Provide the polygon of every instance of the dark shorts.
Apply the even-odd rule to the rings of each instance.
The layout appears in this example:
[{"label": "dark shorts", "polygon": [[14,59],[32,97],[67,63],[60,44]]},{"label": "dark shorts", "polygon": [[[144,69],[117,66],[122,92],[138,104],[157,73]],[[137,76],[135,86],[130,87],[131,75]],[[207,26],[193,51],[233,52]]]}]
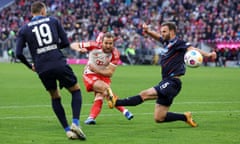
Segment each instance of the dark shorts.
[{"label": "dark shorts", "polygon": [[39,73],[39,78],[40,78],[43,84],[47,91],[48,90],[52,90],[57,89],[57,82],[59,82],[59,84],[60,88],[64,88],[62,87],[68,88],[74,86],[77,82],[77,78],[73,72],[72,68],[70,66],[66,65],[66,66],[55,68],[51,70],[44,72],[40,74]]},{"label": "dark shorts", "polygon": [[158,99],[157,97],[156,103],[159,104],[166,106],[170,106],[172,104],[173,100],[178,93],[180,92],[182,83],[181,83],[180,79],[176,78],[168,78],[163,80],[157,85],[153,87],[156,89],[156,90],[158,94]]}]

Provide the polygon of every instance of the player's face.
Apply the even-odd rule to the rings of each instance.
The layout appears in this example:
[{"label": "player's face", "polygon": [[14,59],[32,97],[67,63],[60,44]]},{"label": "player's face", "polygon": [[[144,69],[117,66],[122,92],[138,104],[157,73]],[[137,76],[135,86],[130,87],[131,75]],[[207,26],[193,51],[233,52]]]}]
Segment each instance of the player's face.
[{"label": "player's face", "polygon": [[102,44],[102,48],[104,53],[111,53],[113,49],[114,45],[114,41],[113,38],[104,37]]},{"label": "player's face", "polygon": [[168,40],[166,41],[170,40],[170,32],[168,26],[162,26],[161,29],[160,33],[161,31],[161,35],[163,39],[164,40]]}]

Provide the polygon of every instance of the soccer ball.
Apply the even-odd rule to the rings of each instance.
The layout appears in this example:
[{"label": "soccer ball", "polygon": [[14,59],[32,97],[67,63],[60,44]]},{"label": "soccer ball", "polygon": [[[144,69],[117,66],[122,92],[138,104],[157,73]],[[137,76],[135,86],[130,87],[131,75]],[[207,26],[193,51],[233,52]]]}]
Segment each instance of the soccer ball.
[{"label": "soccer ball", "polygon": [[199,52],[196,50],[190,50],[186,52],[184,56],[184,61],[187,66],[193,68],[199,67],[202,63],[203,59],[203,57],[200,52]]}]

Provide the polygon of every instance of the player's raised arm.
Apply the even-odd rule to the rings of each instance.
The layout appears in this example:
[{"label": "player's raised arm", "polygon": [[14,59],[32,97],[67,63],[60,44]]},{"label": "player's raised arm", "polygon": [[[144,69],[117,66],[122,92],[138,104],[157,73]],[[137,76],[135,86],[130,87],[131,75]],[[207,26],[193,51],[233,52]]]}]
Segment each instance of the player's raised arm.
[{"label": "player's raised arm", "polygon": [[193,46],[189,46],[191,47],[188,47],[188,51],[191,50],[196,50],[200,52],[204,57],[211,57],[212,59],[216,59],[217,56],[215,51],[209,53],[202,50],[194,47]]},{"label": "player's raised arm", "polygon": [[117,66],[116,65],[110,64],[106,67],[104,69],[100,69],[95,66],[96,65],[90,64],[88,65],[90,70],[96,73],[106,77],[112,77],[114,73]]},{"label": "player's raised arm", "polygon": [[149,26],[144,23],[142,26],[143,30],[144,33],[148,35],[157,40],[159,40],[161,36],[160,34],[156,32],[149,29]]}]

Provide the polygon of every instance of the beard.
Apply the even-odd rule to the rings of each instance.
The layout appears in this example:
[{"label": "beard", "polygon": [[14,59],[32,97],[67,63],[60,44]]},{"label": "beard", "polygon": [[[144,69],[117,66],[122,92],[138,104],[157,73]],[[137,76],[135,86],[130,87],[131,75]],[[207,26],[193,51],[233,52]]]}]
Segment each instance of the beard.
[{"label": "beard", "polygon": [[163,37],[165,41],[169,41],[170,39],[170,34],[166,34],[168,35],[165,35],[165,37]]}]

